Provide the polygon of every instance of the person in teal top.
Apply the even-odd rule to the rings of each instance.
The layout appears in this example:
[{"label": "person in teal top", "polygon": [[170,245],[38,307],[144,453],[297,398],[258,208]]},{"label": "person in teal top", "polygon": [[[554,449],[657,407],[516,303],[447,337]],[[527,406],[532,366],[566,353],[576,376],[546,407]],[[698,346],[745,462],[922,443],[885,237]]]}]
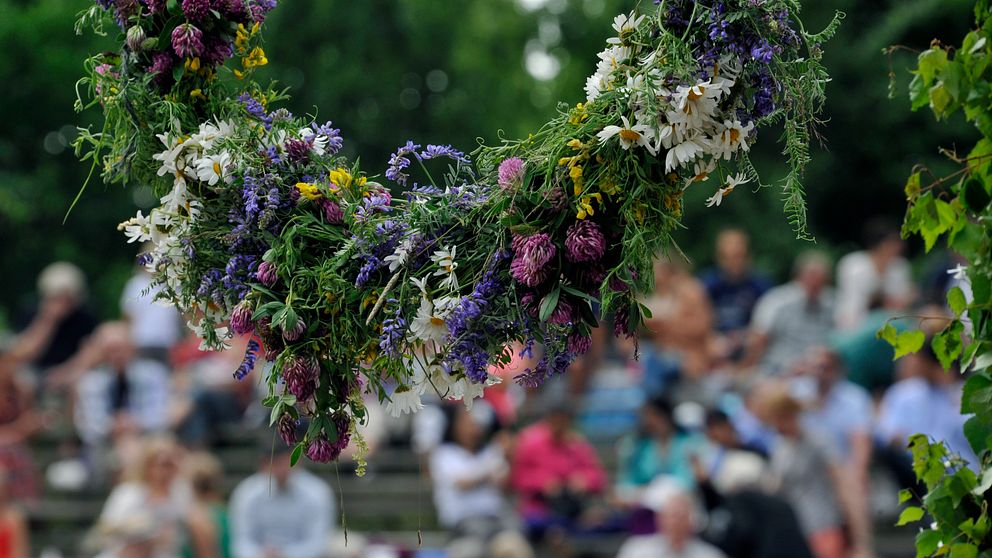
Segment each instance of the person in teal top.
[{"label": "person in teal top", "polygon": [[617,497],[634,504],[639,498],[643,488],[662,475],[674,478],[688,489],[695,485],[693,460],[701,456],[706,444],[705,438],[698,434],[687,432],[675,422],[671,405],[666,400],[658,398],[650,401],[642,407],[640,431],[621,440],[618,450],[619,456],[617,488]]},{"label": "person in teal top", "polygon": [[211,455],[202,452],[190,455],[185,462],[186,473],[192,488],[194,500],[190,508],[186,523],[188,537],[182,551],[183,558],[232,558],[227,509],[221,492],[223,475],[219,462]]},{"label": "person in teal top", "polygon": [[877,396],[895,382],[895,371],[892,346],[887,342],[877,337],[877,332],[887,323],[891,323],[900,333],[908,328],[903,320],[890,320],[897,312],[884,309],[876,309],[867,315],[861,325],[857,329],[835,333],[830,340],[830,344],[834,350],[842,359],[847,370],[847,378]]}]

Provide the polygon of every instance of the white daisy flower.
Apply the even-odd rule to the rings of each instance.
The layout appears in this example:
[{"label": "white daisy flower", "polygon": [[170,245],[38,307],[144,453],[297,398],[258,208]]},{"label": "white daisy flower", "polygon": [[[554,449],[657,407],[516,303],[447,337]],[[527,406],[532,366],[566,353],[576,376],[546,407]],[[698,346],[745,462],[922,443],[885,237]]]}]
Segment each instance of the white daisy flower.
[{"label": "white daisy flower", "polygon": [[654,156],[655,151],[652,141],[654,138],[654,131],[648,126],[642,123],[638,123],[631,125],[626,116],[621,116],[622,126],[610,125],[604,127],[601,131],[597,133],[597,137],[602,143],[617,135],[622,148],[628,151],[632,145],[639,145],[643,147]]},{"label": "white daisy flower", "polygon": [[624,38],[635,30],[645,18],[645,16],[636,16],[634,11],[629,14],[619,14],[614,18],[613,27],[618,36],[607,39],[607,43],[617,45],[621,44]]},{"label": "white daisy flower", "polygon": [[666,172],[671,172],[692,162],[698,157],[707,151],[707,146],[705,138],[686,139],[680,143],[672,145],[669,149],[666,158]]},{"label": "white daisy flower", "polygon": [[467,409],[471,409],[475,399],[483,396],[486,384],[472,382],[467,377],[463,376],[450,384],[447,395],[450,399],[463,401]]},{"label": "white daisy flower", "polygon": [[455,271],[458,265],[455,260],[456,252],[456,246],[451,246],[445,249],[436,251],[432,254],[431,260],[440,268],[434,272],[433,276],[442,276],[441,287],[456,291],[459,287],[458,279]]},{"label": "white daisy flower", "polygon": [[750,134],[754,127],[753,121],[745,125],[738,120],[726,120],[723,124],[723,130],[719,132],[716,136],[710,139],[710,144],[713,150],[713,155],[717,158],[731,159],[732,155],[740,149],[746,152],[749,151],[749,146],[746,140]]},{"label": "white daisy flower", "polygon": [[724,198],[730,195],[736,186],[749,182],[749,180],[743,173],[739,173],[728,178],[728,182],[726,186],[718,190],[714,195],[707,199],[706,203],[706,207],[720,206]]},{"label": "white daisy flower", "polygon": [[312,151],[321,156],[325,154],[329,140],[328,136],[321,134],[317,134],[310,127],[299,129],[299,134],[302,139],[311,141]]},{"label": "white daisy flower", "polygon": [[139,210],[136,215],[130,219],[119,224],[117,228],[123,231],[128,243],[139,242],[145,242],[151,239],[149,228],[149,222],[147,217],[143,216],[141,211]]},{"label": "white daisy flower", "polygon": [[702,129],[712,118],[717,108],[717,102],[724,92],[723,83],[714,85],[710,79],[699,82],[692,86],[679,86],[676,90],[673,100],[675,106],[684,116],[685,121],[690,128]]},{"label": "white daisy flower", "polygon": [[421,396],[419,392],[406,385],[399,385],[388,400],[385,411],[395,418],[399,417],[403,414],[413,413],[423,408],[423,404],[421,400]]},{"label": "white daisy flower", "polygon": [[423,297],[416,316],[413,320],[410,326],[410,332],[417,339],[424,341],[433,341],[439,343],[443,343],[448,335],[448,329],[445,321],[446,313],[429,299]]},{"label": "white daisy flower", "polygon": [[217,184],[221,180],[227,180],[229,176],[228,172],[228,168],[231,164],[232,160],[230,155],[226,150],[218,154],[204,157],[196,161],[196,175],[199,180],[207,183],[212,186]]}]

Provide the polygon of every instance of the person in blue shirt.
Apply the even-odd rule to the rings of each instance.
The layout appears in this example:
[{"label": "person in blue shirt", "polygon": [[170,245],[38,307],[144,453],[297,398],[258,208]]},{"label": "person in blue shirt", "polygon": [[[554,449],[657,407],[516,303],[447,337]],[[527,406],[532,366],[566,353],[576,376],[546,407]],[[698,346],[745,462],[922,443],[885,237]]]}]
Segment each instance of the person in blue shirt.
[{"label": "person in blue shirt", "polygon": [[744,343],[746,330],[751,320],[752,312],[758,299],[772,287],[771,281],[751,270],[751,259],[748,234],[739,229],[724,229],[717,237],[715,245],[715,258],[716,266],[704,272],[700,278],[712,303],[715,321],[714,325],[721,341],[719,345],[722,356],[732,361],[739,361]]}]

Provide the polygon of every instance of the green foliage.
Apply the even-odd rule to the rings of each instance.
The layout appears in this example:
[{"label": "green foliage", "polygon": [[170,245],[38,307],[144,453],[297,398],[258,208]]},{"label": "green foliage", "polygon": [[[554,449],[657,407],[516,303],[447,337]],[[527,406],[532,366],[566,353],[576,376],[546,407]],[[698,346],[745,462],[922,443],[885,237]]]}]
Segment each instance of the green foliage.
[{"label": "green foliage", "polygon": [[[932,441],[921,435],[910,438],[915,474],[927,485],[922,508],[908,507],[898,523],[902,525],[921,518],[924,511],[934,519],[931,529],[922,531],[916,538],[918,557],[946,554],[953,558],[969,558],[992,555],[987,495],[992,483],[992,308],[990,302],[992,270],[992,172],[992,103],[992,15],[985,0],[975,3],[976,26],[955,49],[935,41],[919,56],[908,91],[913,111],[927,106],[939,122],[961,115],[983,136],[964,157],[951,149],[941,150],[955,169],[942,176],[921,165],[913,171],[904,188],[909,205],[902,232],[922,236],[927,252],[941,242],[968,261],[967,269],[962,271],[971,287],[971,301],[958,286],[949,290],[946,297],[952,316],[941,331],[932,336],[931,348],[948,373],[970,373],[963,390],[961,413],[973,415],[965,422],[964,434],[980,462],[968,464],[949,452],[941,441]],[[896,347],[896,357],[923,346],[923,332],[896,333],[889,323],[878,334]],[[911,344],[904,335],[915,334]]]}]

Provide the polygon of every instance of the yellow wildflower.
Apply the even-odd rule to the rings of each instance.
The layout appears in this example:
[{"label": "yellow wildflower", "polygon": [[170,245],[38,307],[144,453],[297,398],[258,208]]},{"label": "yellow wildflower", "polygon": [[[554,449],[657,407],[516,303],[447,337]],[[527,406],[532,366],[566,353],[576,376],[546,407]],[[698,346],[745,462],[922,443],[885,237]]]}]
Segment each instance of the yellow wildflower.
[{"label": "yellow wildflower", "polygon": [[185,68],[187,71],[194,72],[198,71],[201,67],[201,62],[199,57],[192,58],[187,58],[185,62]]},{"label": "yellow wildflower", "polygon": [[595,212],[592,204],[592,200],[595,199],[600,206],[602,203],[602,198],[600,193],[594,193],[587,196],[582,197],[579,203],[579,210],[577,213],[576,218],[582,220],[589,216],[593,216]]},{"label": "yellow wildflower", "polygon": [[[330,181],[335,185],[341,188],[347,188],[352,184],[353,178],[349,171],[343,168],[338,168],[338,169],[330,171],[329,176]],[[365,183],[363,178],[361,184]]]},{"label": "yellow wildflower", "polygon": [[310,200],[315,200],[321,197],[318,187],[314,184],[303,182],[298,182],[295,187],[300,193],[304,197]]},{"label": "yellow wildflower", "polygon": [[569,174],[570,178],[574,181],[578,182],[582,180],[583,174],[583,167],[580,165],[576,165],[570,168]]},{"label": "yellow wildflower", "polygon": [[235,69],[234,68],[233,73],[237,79],[244,79],[244,73],[239,70]]},{"label": "yellow wildflower", "polygon": [[619,192],[620,188],[612,177],[602,179],[599,185],[599,189],[604,193],[611,196],[616,194]]},{"label": "yellow wildflower", "polygon": [[589,118],[589,116],[586,111],[583,103],[578,103],[570,116],[568,120],[569,124],[578,125],[584,121]]},{"label": "yellow wildflower", "polygon": [[587,148],[587,145],[583,143],[577,139],[573,139],[565,144],[575,150],[582,150]]},{"label": "yellow wildflower", "polygon": [[198,89],[193,89],[190,93],[190,97],[193,98],[197,98],[204,99],[206,98],[201,89],[197,88]]},{"label": "yellow wildflower", "polygon": [[252,49],[250,53],[242,59],[242,64],[245,69],[248,70],[263,66],[268,63],[264,50],[259,46],[257,46]]}]

